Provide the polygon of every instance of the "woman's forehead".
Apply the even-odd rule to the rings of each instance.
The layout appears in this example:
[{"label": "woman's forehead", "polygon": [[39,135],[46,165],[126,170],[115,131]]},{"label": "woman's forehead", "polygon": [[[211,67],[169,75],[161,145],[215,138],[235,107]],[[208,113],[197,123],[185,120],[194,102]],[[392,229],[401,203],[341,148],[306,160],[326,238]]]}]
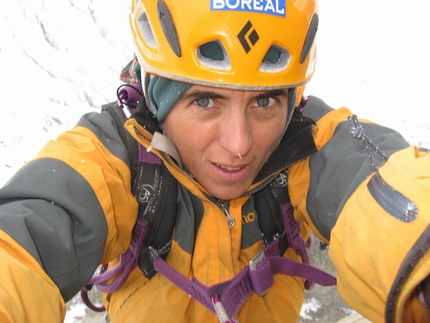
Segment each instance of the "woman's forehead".
[{"label": "woman's forehead", "polygon": [[265,94],[276,96],[284,95],[287,96],[289,88],[282,89],[270,90],[253,90],[231,89],[201,85],[192,85],[183,95],[183,97],[189,96],[193,94],[199,94],[197,93],[204,94],[204,93],[211,94],[209,93],[219,94],[224,96],[228,96],[233,95],[239,93],[243,94],[247,94],[250,96],[259,96]]}]

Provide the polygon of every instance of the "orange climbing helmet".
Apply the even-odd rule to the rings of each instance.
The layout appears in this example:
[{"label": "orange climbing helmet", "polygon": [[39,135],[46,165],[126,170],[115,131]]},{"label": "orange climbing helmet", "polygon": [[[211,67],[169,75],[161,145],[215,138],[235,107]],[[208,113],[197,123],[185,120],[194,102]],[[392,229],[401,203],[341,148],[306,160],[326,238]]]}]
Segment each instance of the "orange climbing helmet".
[{"label": "orange climbing helmet", "polygon": [[157,0],[132,0],[130,16],[130,22],[137,55],[140,63],[145,72],[181,82],[236,89],[256,90],[286,88],[296,88],[305,84],[311,77],[314,71],[316,56],[315,38],[318,26],[318,7],[317,0]]}]

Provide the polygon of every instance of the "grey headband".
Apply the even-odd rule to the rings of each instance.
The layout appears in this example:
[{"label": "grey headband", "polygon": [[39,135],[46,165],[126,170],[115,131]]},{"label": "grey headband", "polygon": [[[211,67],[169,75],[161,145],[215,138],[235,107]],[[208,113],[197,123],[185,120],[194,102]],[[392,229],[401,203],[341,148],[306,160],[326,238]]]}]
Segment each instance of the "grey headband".
[{"label": "grey headband", "polygon": [[[147,93],[149,99],[151,103],[157,111],[157,118],[160,123],[162,122],[173,107],[182,96],[193,84],[179,82],[156,76],[153,76],[149,82]],[[296,92],[295,88],[288,90],[288,111],[291,115],[295,106]]]},{"label": "grey headband", "polygon": [[182,96],[192,85],[187,83],[183,83],[156,76],[153,76],[149,82],[147,94],[150,101],[152,105],[156,108],[157,112],[157,118],[159,122],[162,122],[173,107],[176,103]]}]

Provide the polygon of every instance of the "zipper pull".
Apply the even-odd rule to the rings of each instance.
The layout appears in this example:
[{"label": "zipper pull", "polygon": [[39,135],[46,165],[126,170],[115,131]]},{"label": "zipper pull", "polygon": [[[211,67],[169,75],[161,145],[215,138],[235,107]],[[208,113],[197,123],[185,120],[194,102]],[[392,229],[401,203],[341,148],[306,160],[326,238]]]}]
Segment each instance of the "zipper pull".
[{"label": "zipper pull", "polygon": [[235,219],[231,217],[224,203],[221,203],[221,208],[225,215],[228,223],[229,228],[233,227],[235,223]]},{"label": "zipper pull", "polygon": [[235,219],[231,217],[228,211],[227,210],[226,208],[225,211],[224,211],[226,215],[227,220],[229,228],[233,227],[235,223]]}]

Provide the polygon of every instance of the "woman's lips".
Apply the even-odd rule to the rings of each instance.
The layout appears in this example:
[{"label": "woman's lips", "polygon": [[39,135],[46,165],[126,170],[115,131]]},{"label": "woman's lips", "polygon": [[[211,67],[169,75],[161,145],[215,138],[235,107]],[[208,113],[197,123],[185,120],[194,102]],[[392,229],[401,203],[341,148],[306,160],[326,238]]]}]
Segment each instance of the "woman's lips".
[{"label": "woman's lips", "polygon": [[238,181],[242,180],[248,176],[251,168],[251,164],[237,165],[229,165],[217,163],[212,163],[214,169],[218,177],[219,177],[223,180],[230,181]]},{"label": "woman's lips", "polygon": [[242,168],[241,167],[241,166],[234,167],[230,167],[219,164],[215,164],[216,166],[224,169],[228,171],[236,171]]}]

